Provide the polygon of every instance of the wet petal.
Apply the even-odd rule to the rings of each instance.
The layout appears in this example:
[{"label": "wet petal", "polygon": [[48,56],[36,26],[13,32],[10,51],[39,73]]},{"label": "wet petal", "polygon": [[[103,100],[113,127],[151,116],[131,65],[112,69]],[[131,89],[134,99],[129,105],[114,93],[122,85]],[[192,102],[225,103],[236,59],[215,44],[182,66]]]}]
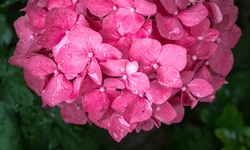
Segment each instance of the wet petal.
[{"label": "wet petal", "polygon": [[93,112],[102,110],[103,108],[107,106],[109,101],[107,96],[103,91],[102,93],[99,89],[95,89],[97,90],[94,90],[84,95],[82,99],[82,106],[84,110],[84,111],[89,112]]},{"label": "wet petal", "polygon": [[182,82],[180,77],[180,73],[179,73],[178,69],[173,66],[161,66],[161,68],[160,66],[158,70],[157,68],[157,74],[159,83],[165,86],[174,88],[178,88],[182,86]]},{"label": "wet petal", "polygon": [[181,24],[176,16],[169,17],[165,16],[160,15],[162,14],[157,13],[156,15],[156,19],[157,27],[159,31],[160,34],[165,38],[172,40],[177,40],[181,39],[184,34],[184,30],[182,24]]},{"label": "wet petal", "polygon": [[84,49],[79,47],[72,44],[65,44],[60,50],[55,59],[58,65],[58,68],[63,72],[69,74],[77,74],[82,72],[85,70],[86,66],[89,61],[89,59],[87,55],[87,51]]},{"label": "wet petal", "polygon": [[125,68],[127,63],[129,63],[129,61],[125,59],[115,60],[108,59],[106,62],[102,63],[100,63],[101,69],[102,67],[102,72],[107,75],[112,76],[120,76],[120,77],[124,75],[125,73]]},{"label": "wet petal", "polygon": [[174,66],[180,71],[186,66],[187,60],[187,53],[185,48],[174,44],[167,44],[162,46],[162,49],[158,57],[157,62],[159,62],[160,65],[167,66],[169,65]]},{"label": "wet petal", "polygon": [[42,97],[43,102],[44,102],[50,106],[53,107],[58,104],[68,99],[68,98],[71,94],[73,90],[72,83],[68,80],[66,78],[63,74],[55,74],[50,80],[46,86],[44,90],[41,95]]},{"label": "wet petal", "polygon": [[148,89],[150,85],[149,82],[148,76],[146,74],[139,72],[137,72],[133,74],[128,76],[127,82],[125,82],[126,87],[132,92],[136,94],[140,94],[144,93],[146,89]]},{"label": "wet petal", "polygon": [[213,93],[214,91],[214,90],[210,83],[209,83],[205,80],[204,79],[196,78],[197,79],[193,79],[187,86],[188,90],[195,96],[200,98],[205,97]]},{"label": "wet petal", "polygon": [[26,61],[24,65],[24,69],[25,69],[31,73],[32,74],[36,76],[45,76],[51,74],[57,69],[56,65],[53,60],[45,56],[41,55],[39,55],[31,57],[28,61]]},{"label": "wet petal", "polygon": [[160,84],[159,83],[157,80],[155,80],[150,83],[150,87],[147,91],[146,93],[146,97],[147,97],[149,101],[155,104],[162,104],[171,96],[172,92],[172,88],[169,88],[164,86]]},{"label": "wet petal", "polygon": [[122,58],[122,53],[116,48],[108,44],[102,43],[103,44],[99,44],[97,47],[96,46],[94,50],[95,58],[99,61],[104,62],[108,59],[118,59]]},{"label": "wet petal", "polygon": [[88,74],[92,80],[96,82],[99,86],[100,85],[102,84],[102,73],[99,65],[97,60],[94,58],[93,57],[88,65],[87,70],[88,70]]},{"label": "wet petal", "polygon": [[175,110],[170,103],[166,101],[166,102],[160,105],[158,105],[155,107],[154,108],[154,116],[162,122],[168,124],[170,124],[172,120],[176,118],[177,114]]},{"label": "wet petal", "polygon": [[107,15],[112,11],[113,11],[113,5],[114,7],[112,0],[89,0],[87,4],[87,7],[93,15],[100,17],[103,17]]},{"label": "wet petal", "polygon": [[184,25],[189,26],[189,27],[194,26],[198,24],[206,18],[208,14],[208,11],[205,6],[201,3],[198,3],[194,5],[187,9],[183,11],[178,14],[178,17]]},{"label": "wet petal", "polygon": [[148,119],[152,116],[152,109],[151,105],[147,99],[138,97],[134,100],[134,102],[129,105],[124,113],[124,117],[126,121],[130,123],[130,124],[135,123],[146,121]]}]

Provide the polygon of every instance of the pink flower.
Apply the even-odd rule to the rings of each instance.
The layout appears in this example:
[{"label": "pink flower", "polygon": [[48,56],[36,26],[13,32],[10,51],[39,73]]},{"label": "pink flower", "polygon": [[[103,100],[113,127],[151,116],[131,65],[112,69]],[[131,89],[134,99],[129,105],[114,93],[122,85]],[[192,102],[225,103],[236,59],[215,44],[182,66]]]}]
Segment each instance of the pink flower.
[{"label": "pink flower", "polygon": [[141,70],[146,73],[149,74],[153,72],[157,72],[157,75],[159,83],[168,87],[181,87],[182,85],[179,72],[180,71],[185,68],[186,62],[186,49],[180,46],[175,45],[171,44],[167,44],[162,46],[161,45],[158,41],[152,39],[146,38],[144,39],[138,39],[134,41],[130,49],[129,54],[130,59],[133,60],[138,61]]},{"label": "pink flower", "polygon": [[126,87],[134,93],[137,94],[141,94],[145,92],[149,87],[149,81],[147,75],[141,72],[138,72],[138,63],[135,61],[129,62],[128,60],[122,59],[120,60],[108,60],[104,63],[101,63],[102,70],[104,74],[114,77],[120,77],[121,79],[124,83]]},{"label": "pink flower", "polygon": [[14,54],[9,60],[11,64],[23,68],[24,79],[28,87],[41,97],[43,108],[59,107],[61,116],[64,122],[74,124],[94,124],[107,130],[115,141],[120,142],[128,133],[151,130],[154,126],[158,128],[163,124],[168,124],[178,123],[183,119],[186,105],[193,108],[200,102],[212,102],[215,98],[216,91],[220,89],[222,85],[227,83],[226,78],[233,66],[233,55],[231,50],[236,44],[241,34],[239,27],[235,23],[239,9],[233,4],[233,0],[159,0],[29,0],[27,6],[22,10],[27,13],[15,22],[14,26],[19,39]]}]

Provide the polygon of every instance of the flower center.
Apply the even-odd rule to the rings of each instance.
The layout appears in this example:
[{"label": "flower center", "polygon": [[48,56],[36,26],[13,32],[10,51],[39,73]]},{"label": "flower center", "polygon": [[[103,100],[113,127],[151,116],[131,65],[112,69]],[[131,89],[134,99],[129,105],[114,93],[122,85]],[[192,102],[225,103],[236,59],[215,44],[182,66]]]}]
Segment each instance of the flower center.
[{"label": "flower center", "polygon": [[100,92],[104,92],[105,90],[104,86],[103,88],[102,86],[100,89]]},{"label": "flower center", "polygon": [[135,8],[133,6],[131,9],[130,7],[130,12],[134,12],[135,10]]},{"label": "flower center", "polygon": [[208,67],[209,63],[208,61],[207,61],[205,61],[205,65],[207,65]]},{"label": "flower center", "polygon": [[200,41],[204,39],[203,36],[199,36],[197,39]]},{"label": "flower center", "polygon": [[184,91],[188,90],[187,89],[186,86],[182,86],[181,90]]},{"label": "flower center", "polygon": [[122,78],[124,80],[125,80],[129,77],[127,75],[123,75]]},{"label": "flower center", "polygon": [[196,61],[198,59],[196,55],[193,55],[192,58],[192,60]]},{"label": "flower center", "polygon": [[117,6],[114,5],[112,9],[114,10],[114,11],[118,9]]},{"label": "flower center", "polygon": [[160,66],[156,63],[155,63],[151,66],[155,69],[158,69],[159,67]]},{"label": "flower center", "polygon": [[94,56],[93,52],[89,52],[88,55],[89,58],[92,58]]},{"label": "flower center", "polygon": [[217,38],[216,41],[219,45],[221,42],[221,38]]}]

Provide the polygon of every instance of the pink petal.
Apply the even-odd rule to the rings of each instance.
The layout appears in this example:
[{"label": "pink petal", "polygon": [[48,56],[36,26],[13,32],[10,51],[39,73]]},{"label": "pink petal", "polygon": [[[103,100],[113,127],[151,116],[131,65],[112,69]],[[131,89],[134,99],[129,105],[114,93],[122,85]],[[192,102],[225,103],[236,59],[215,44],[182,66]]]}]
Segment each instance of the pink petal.
[{"label": "pink petal", "polygon": [[178,17],[184,25],[191,27],[196,25],[198,24],[206,18],[208,14],[208,11],[205,6],[201,3],[198,3],[194,5],[187,9],[183,11],[178,14]]},{"label": "pink petal", "polygon": [[157,62],[159,62],[160,65],[167,66],[175,66],[180,72],[186,66],[187,60],[187,52],[185,48],[174,44],[167,44],[162,46],[162,49],[158,57]]},{"label": "pink petal", "polygon": [[162,14],[157,13],[156,15],[156,19],[157,27],[161,36],[170,40],[177,40],[181,39],[184,34],[184,30],[182,24],[181,24],[176,16],[169,17],[165,16],[160,15]]},{"label": "pink petal", "polygon": [[83,82],[86,75],[86,71],[83,75],[76,77],[73,81],[73,91],[69,98],[64,102],[70,103],[74,101],[81,93],[80,92],[81,87],[82,89]]},{"label": "pink petal", "polygon": [[172,123],[177,123],[181,122],[182,118],[183,119],[185,111],[184,107],[180,105],[180,102],[178,97],[175,97],[170,100],[169,101],[169,102],[175,110],[177,114],[176,118],[173,120],[172,119]]},{"label": "pink petal", "polygon": [[155,104],[162,104],[170,97],[172,93],[172,89],[170,88],[168,88],[160,84],[159,83],[157,80],[155,80],[150,83],[150,87],[147,91],[146,93],[146,97],[147,97],[149,101]]},{"label": "pink petal", "polygon": [[46,86],[44,90],[41,95],[42,97],[43,102],[44,102],[50,106],[53,107],[58,104],[68,99],[68,98],[71,94],[73,90],[72,83],[68,80],[66,78],[63,74],[55,74],[50,80]]},{"label": "pink petal", "polygon": [[90,51],[90,50],[98,45],[102,42],[102,38],[100,34],[97,32],[88,27],[81,25],[76,25],[69,33],[69,41],[73,44],[83,48]]},{"label": "pink petal", "polygon": [[37,44],[41,45],[41,46],[49,49],[57,45],[63,38],[66,34],[64,30],[58,27],[51,27],[47,29],[42,35],[37,42]]},{"label": "pink petal", "polygon": [[241,30],[236,24],[232,26],[232,28],[221,33],[221,36],[220,34],[222,45],[223,43],[225,47],[226,45],[226,47],[231,49],[231,48],[235,47],[241,35]]},{"label": "pink petal", "polygon": [[101,68],[103,73],[110,76],[120,76],[120,77],[124,75],[125,73],[125,68],[127,63],[129,63],[129,61],[125,59],[116,60],[108,59],[106,62],[102,63],[100,63]]},{"label": "pink petal", "polygon": [[[118,31],[121,35],[128,34],[126,33],[131,33],[133,34],[137,32],[143,25],[145,21],[144,17],[140,15],[135,12],[130,12],[132,13],[129,13],[125,16],[122,17],[119,23],[119,26],[120,24]],[[120,11],[119,9],[118,12]]]},{"label": "pink petal", "polygon": [[132,44],[129,50],[129,58],[132,60],[136,60],[139,64],[141,66],[149,66],[155,62],[161,50],[161,43],[156,40],[149,38],[142,38],[140,39],[135,39]]},{"label": "pink petal", "polygon": [[175,110],[170,103],[166,101],[166,102],[160,105],[157,105],[154,109],[154,116],[162,122],[167,124],[171,123],[172,120],[176,118],[177,114]]},{"label": "pink petal", "polygon": [[102,43],[101,45],[100,43],[97,47],[96,46],[94,50],[95,58],[99,61],[104,62],[108,60],[106,59],[118,59],[122,58],[122,53],[116,48],[108,44]]},{"label": "pink petal", "polygon": [[45,76],[51,74],[57,69],[56,65],[53,60],[45,56],[41,55],[39,55],[31,57],[28,61],[26,61],[24,65],[24,69],[25,69],[31,73],[32,74],[36,76]]},{"label": "pink petal", "polygon": [[109,124],[108,131],[111,136],[115,141],[119,142],[126,136],[130,129],[131,128],[129,123],[124,120],[125,119],[121,116],[117,115],[113,115],[111,119],[110,120]]},{"label": "pink petal", "polygon": [[223,18],[222,13],[220,9],[216,3],[208,2],[203,3],[204,5],[207,9],[209,13],[208,16],[214,24],[219,23],[221,22]]},{"label": "pink petal", "polygon": [[148,2],[144,0],[134,0],[134,3],[135,11],[140,14],[146,16],[150,16],[156,13],[156,9],[157,9],[156,5],[153,3]]},{"label": "pink petal", "polygon": [[218,24],[214,24],[214,28],[220,31],[225,30],[227,30],[231,28],[235,23],[238,17],[238,7],[236,6],[231,6],[229,7],[228,7],[222,11],[223,15],[223,20],[219,23]]},{"label": "pink petal", "polygon": [[142,122],[147,120],[148,119],[152,116],[152,109],[151,105],[147,99],[139,97],[137,97],[132,104],[129,105],[123,115],[124,115],[125,120],[131,124],[134,123]]},{"label": "pink petal", "polygon": [[102,110],[102,109],[108,105],[109,100],[107,96],[103,91],[102,93],[99,89],[95,89],[97,90],[94,90],[84,95],[82,99],[82,106],[84,110],[84,111],[89,112],[93,112]]},{"label": "pink petal", "polygon": [[220,35],[219,31],[211,28],[204,34],[204,40],[207,41],[212,41],[212,42],[216,41],[216,40],[219,36]]},{"label": "pink petal", "polygon": [[175,1],[176,0],[160,0],[161,3],[164,7],[169,13],[173,13],[177,11],[177,7]]},{"label": "pink petal", "polygon": [[102,83],[102,73],[99,65],[96,59],[94,58],[93,57],[88,65],[88,69],[87,67],[88,71],[88,74],[93,81],[94,81],[99,85],[103,84]]},{"label": "pink petal", "polygon": [[98,84],[94,82],[90,77],[91,76],[86,76],[86,78],[84,78],[84,80],[82,84],[81,85],[80,94],[83,94],[91,92],[92,90],[100,88],[100,85],[96,85]]},{"label": "pink petal", "polygon": [[195,77],[196,78],[200,78],[204,79],[210,83],[213,87],[215,91],[219,89],[220,89],[223,84],[227,83],[224,78],[223,78],[216,74],[212,74],[205,65],[201,67],[201,69],[196,72]]},{"label": "pink petal", "polygon": [[134,1],[133,3],[133,0],[112,0],[114,4],[118,6],[120,8],[126,8],[130,9],[133,5]]},{"label": "pink petal", "polygon": [[207,18],[206,18],[198,24],[192,27],[191,28],[191,34],[195,36],[201,36],[209,29],[211,24],[210,25],[210,20]]},{"label": "pink petal", "polygon": [[69,44],[64,45],[60,50],[55,59],[58,65],[58,68],[63,72],[69,74],[77,74],[82,72],[85,70],[86,66],[89,61],[89,59],[87,55],[87,51],[86,50],[74,45],[69,43]]},{"label": "pink petal", "polygon": [[234,60],[233,55],[230,49],[227,48],[220,45],[214,53],[209,59],[209,63],[212,70],[217,73],[223,77],[226,77],[232,68]]},{"label": "pink petal", "polygon": [[195,96],[200,98],[205,97],[213,93],[214,91],[214,90],[210,83],[209,84],[206,80],[197,78],[195,79],[194,79],[187,85],[188,91],[189,89],[191,93]]},{"label": "pink petal", "polygon": [[198,59],[203,60],[205,60],[211,57],[214,53],[218,47],[218,44],[213,42],[204,42],[201,46],[196,53],[196,54],[198,58]]},{"label": "pink petal", "polygon": [[124,112],[126,110],[127,106],[131,104],[137,96],[137,95],[132,93],[128,90],[122,90],[121,94],[122,95],[118,97],[112,102],[111,107],[115,110],[119,112]]},{"label": "pink petal", "polygon": [[175,2],[178,8],[182,9],[186,9],[188,5],[189,1],[190,0],[175,0]]},{"label": "pink petal", "polygon": [[136,94],[142,94],[144,93],[146,89],[148,89],[150,85],[148,77],[146,74],[139,72],[137,72],[133,74],[128,76],[127,82],[125,82],[126,87],[132,92]]},{"label": "pink petal", "polygon": [[120,89],[124,89],[125,87],[124,83],[120,80],[116,78],[106,78],[103,83],[103,85],[105,88]]},{"label": "pink petal", "polygon": [[113,11],[113,7],[114,5],[112,1],[113,0],[89,0],[87,4],[87,7],[93,15],[100,17],[103,17],[107,15],[112,11]]},{"label": "pink petal", "polygon": [[30,58],[39,55],[34,53],[30,53],[26,55],[15,55],[10,57],[8,61],[10,64],[23,68],[25,64]]},{"label": "pink petal", "polygon": [[185,71],[180,74],[181,76],[181,80],[182,78],[183,85],[187,85],[193,78],[194,76],[194,72],[192,71]]},{"label": "pink petal", "polygon": [[77,14],[75,12],[68,8],[62,8],[64,7],[59,8],[54,8],[48,12],[45,22],[46,26],[46,28],[54,27],[58,27],[64,30],[68,30],[72,28],[72,27],[75,23],[77,19]]},{"label": "pink petal", "polygon": [[165,86],[174,88],[178,88],[182,86],[182,82],[180,77],[180,73],[179,73],[178,69],[173,66],[162,66],[157,69],[157,74],[159,83]]},{"label": "pink petal", "polygon": [[23,71],[24,79],[28,87],[34,91],[37,95],[41,96],[42,91],[44,90],[45,86],[48,81],[48,77],[47,76],[43,77],[35,76],[28,71],[24,69]]},{"label": "pink petal", "polygon": [[191,94],[189,90],[185,90],[185,91],[182,90],[180,97],[180,102],[182,106],[189,106],[193,109],[198,103],[198,100],[196,96],[195,98],[195,96]]},{"label": "pink petal", "polygon": [[88,120],[88,119],[84,111],[83,110],[81,105],[75,103],[69,104],[65,103],[61,108],[60,106],[60,113],[62,118],[64,122],[73,124],[82,125],[86,124]]}]

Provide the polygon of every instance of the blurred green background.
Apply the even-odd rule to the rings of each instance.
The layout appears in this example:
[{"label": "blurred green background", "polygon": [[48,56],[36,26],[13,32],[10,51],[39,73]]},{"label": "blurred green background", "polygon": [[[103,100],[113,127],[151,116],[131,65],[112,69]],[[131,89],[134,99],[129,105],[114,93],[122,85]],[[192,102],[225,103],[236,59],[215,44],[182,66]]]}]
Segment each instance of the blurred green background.
[{"label": "blurred green background", "polygon": [[239,0],[235,2],[239,9],[239,17],[237,24],[242,28],[242,36],[238,44],[233,50],[235,61],[234,67],[227,78],[228,84],[223,86],[217,93],[215,102],[209,104],[201,103],[194,109],[186,108],[185,118],[180,124],[166,125],[162,125],[160,129],[154,129],[149,132],[133,133],[128,135],[119,143],[114,142],[109,135],[107,131],[94,126],[87,125],[81,126],[66,124],[62,121],[57,108],[45,110],[41,109],[41,101],[38,96],[27,88],[22,76],[22,70],[7,63],[8,59],[13,53],[16,44],[18,40],[14,31],[13,22],[20,16],[25,14],[18,11],[25,6],[26,0],[0,0],[0,150],[99,150],[142,150],[202,150],[250,150],[250,97],[250,65],[249,61],[250,53],[250,0]]}]

